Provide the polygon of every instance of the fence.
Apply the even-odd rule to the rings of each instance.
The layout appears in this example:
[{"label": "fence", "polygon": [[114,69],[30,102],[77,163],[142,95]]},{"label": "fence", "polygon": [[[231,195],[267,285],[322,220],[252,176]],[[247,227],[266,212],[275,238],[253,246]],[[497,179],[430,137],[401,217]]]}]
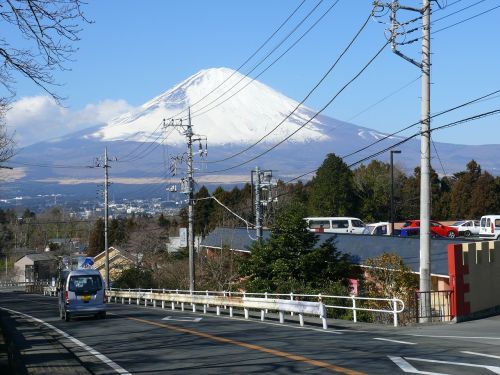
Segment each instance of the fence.
[{"label": "fence", "polygon": [[[162,308],[165,308],[165,302],[170,303],[172,310],[179,306],[183,311],[187,302],[196,312],[196,305],[202,305],[204,314],[210,306],[215,307],[216,314],[220,315],[221,308],[227,310],[232,318],[234,308],[243,308],[245,319],[248,319],[250,310],[260,311],[260,317],[263,321],[267,313],[274,311],[278,313],[280,322],[284,323],[284,314],[298,315],[300,324],[304,325],[304,315],[319,316],[322,322],[323,328],[327,328],[326,318],[329,311],[338,310],[348,310],[352,311],[353,322],[357,322],[357,311],[375,312],[392,315],[394,326],[398,326],[398,315],[404,311],[404,303],[401,299],[373,298],[350,296],[314,295],[301,294],[253,293],[222,291],[198,291],[155,289],[122,289],[112,288],[106,292],[109,302],[117,302],[119,298],[123,304],[127,300],[130,305],[133,299],[138,304],[148,305],[148,300],[155,308],[160,301]],[[384,301],[391,307],[390,309],[372,308],[361,306],[362,301]]]},{"label": "fence", "polygon": [[[441,291],[416,292],[410,302],[408,309],[414,321],[418,322],[422,319],[425,319],[430,322],[449,322],[454,318],[451,313],[451,309],[453,290],[443,290]],[[420,301],[425,298],[431,306],[430,311],[424,311],[420,307]]]}]

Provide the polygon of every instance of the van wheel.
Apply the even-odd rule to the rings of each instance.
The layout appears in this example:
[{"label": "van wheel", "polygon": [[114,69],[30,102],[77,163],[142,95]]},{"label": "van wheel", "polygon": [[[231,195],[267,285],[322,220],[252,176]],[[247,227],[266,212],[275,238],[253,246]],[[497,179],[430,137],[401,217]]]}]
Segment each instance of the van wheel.
[{"label": "van wheel", "polygon": [[453,231],[449,231],[447,236],[449,237],[447,238],[455,238],[455,233]]},{"label": "van wheel", "polygon": [[69,322],[71,318],[71,316],[69,312],[65,312],[65,316],[64,317],[66,322]]},{"label": "van wheel", "polygon": [[471,233],[468,229],[466,232],[465,230],[464,236],[466,237],[470,237],[471,235]]}]

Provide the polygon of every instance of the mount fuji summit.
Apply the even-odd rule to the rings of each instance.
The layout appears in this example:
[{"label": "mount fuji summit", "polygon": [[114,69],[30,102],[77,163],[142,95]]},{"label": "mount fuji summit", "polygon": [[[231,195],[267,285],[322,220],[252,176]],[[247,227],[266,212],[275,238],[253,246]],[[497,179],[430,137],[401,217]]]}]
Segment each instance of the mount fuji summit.
[{"label": "mount fuji summit", "polygon": [[[315,116],[315,111],[259,82],[228,68],[214,68],[200,71],[169,90],[132,111],[119,116],[106,124],[100,124],[53,140],[36,143],[21,150],[14,159],[18,166],[11,180],[17,184],[29,181],[62,185],[95,183],[102,180],[102,170],[95,167],[95,158],[102,155],[106,146],[111,160],[110,179],[118,184],[147,184],[178,181],[184,172],[185,165],[178,163],[172,168],[172,160],[180,160],[186,151],[186,139],[178,127],[171,126],[170,119],[187,124],[189,107],[193,132],[207,139],[208,155],[202,159],[195,156],[195,178],[198,184],[232,184],[249,181],[250,170],[258,166],[263,169],[272,169],[274,175],[286,179],[295,177],[319,167],[329,152],[344,157],[386,136],[380,132],[321,115]],[[496,145],[471,146],[436,143],[442,161],[447,167],[449,173],[464,169],[467,162],[474,158],[486,170],[498,175],[500,155],[500,148]],[[397,147],[403,151],[397,161],[409,172],[419,165],[420,143],[417,138]],[[391,137],[372,147],[345,158],[345,163],[350,164],[392,145],[403,138]],[[387,162],[387,152],[378,157]],[[206,148],[203,140],[201,147]],[[44,168],[36,167],[43,164]]]}]

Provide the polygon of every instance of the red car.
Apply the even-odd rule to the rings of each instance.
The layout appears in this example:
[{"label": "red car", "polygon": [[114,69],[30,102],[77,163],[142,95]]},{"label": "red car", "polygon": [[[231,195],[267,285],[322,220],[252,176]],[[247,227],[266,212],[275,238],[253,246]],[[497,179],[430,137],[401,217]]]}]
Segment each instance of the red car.
[{"label": "red car", "polygon": [[[430,229],[432,234],[444,237],[453,238],[457,237],[459,234],[457,228],[447,226],[435,221],[430,221]],[[403,228],[411,227],[412,228],[420,228],[420,220],[407,220],[403,226]]]}]

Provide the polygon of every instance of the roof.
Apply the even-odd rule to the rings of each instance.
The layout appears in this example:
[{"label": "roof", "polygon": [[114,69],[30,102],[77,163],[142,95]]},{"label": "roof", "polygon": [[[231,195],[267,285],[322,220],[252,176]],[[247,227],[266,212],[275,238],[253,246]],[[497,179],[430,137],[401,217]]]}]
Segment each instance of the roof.
[{"label": "roof", "polygon": [[[419,238],[388,236],[356,235],[348,234],[315,233],[319,238],[318,246],[319,245],[334,236],[337,249],[344,253],[348,253],[352,255],[352,260],[356,263],[363,265],[368,258],[374,258],[384,253],[396,253],[402,258],[405,264],[415,272],[419,272],[419,268],[420,256],[419,251],[420,245]],[[202,241],[201,246],[208,248],[220,248],[227,246],[235,251],[251,252],[251,246],[254,241],[255,235],[254,231],[248,232],[246,228],[222,228],[218,227],[212,232]],[[456,244],[466,242],[462,239],[435,238],[437,239],[431,239],[431,273],[435,275],[448,275],[448,257],[447,248],[450,243]],[[266,239],[269,238],[270,232],[264,229],[262,238]]]},{"label": "roof", "polygon": [[42,253],[37,253],[27,254],[24,256],[34,261],[43,261],[56,260],[56,256],[53,254],[49,252],[46,252]]}]

